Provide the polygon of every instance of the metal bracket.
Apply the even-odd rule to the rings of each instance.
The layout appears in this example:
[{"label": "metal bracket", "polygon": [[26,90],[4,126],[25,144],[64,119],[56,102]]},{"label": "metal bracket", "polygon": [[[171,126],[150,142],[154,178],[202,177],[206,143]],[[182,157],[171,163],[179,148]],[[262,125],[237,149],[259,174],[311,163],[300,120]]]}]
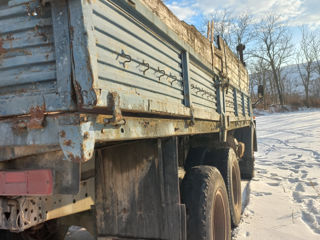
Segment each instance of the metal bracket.
[{"label": "metal bracket", "polygon": [[194,126],[195,124],[194,109],[191,105],[190,107],[191,121],[190,120],[189,126]]},{"label": "metal bracket", "polygon": [[[44,221],[46,214],[42,204],[38,201],[38,198],[22,197],[16,199],[0,198],[0,229],[9,229],[12,231],[20,232],[32,226],[34,226]],[[6,213],[8,217],[7,219]]]},{"label": "metal bracket", "polygon": [[104,123],[107,124],[109,124],[115,126],[125,125],[126,123],[125,119],[123,118],[122,113],[120,107],[120,97],[117,92],[112,92],[111,94],[113,105],[113,118],[109,119],[104,119]]},{"label": "metal bracket", "polygon": [[229,120],[229,116],[227,116],[223,114],[221,114],[221,120],[220,118],[221,125],[220,129],[219,138],[220,142],[227,142],[227,134],[230,123]]},{"label": "metal bracket", "polygon": [[93,127],[93,123],[87,120],[86,116],[77,115],[75,116],[70,116],[66,115],[66,116],[59,118],[59,143],[62,150],[67,160],[76,163],[85,162],[89,160],[93,157],[94,151],[95,141],[95,137]]},{"label": "metal bracket", "polygon": [[219,78],[217,81],[216,79],[215,87],[228,88],[230,86],[230,82],[229,78],[228,78],[223,74],[220,75],[221,79],[220,77],[221,80],[219,82]]},{"label": "metal bracket", "polygon": [[45,114],[45,105],[42,106],[32,107],[30,110],[31,119],[30,120],[27,124],[27,128],[30,129],[40,129],[44,127],[43,125],[45,117],[44,112]]}]

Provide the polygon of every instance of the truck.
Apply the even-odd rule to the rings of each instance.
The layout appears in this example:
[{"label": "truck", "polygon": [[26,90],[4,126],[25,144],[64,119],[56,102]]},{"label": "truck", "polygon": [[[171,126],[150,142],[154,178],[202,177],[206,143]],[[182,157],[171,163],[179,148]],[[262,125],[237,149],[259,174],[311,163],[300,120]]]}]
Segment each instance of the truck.
[{"label": "truck", "polygon": [[96,239],[160,239],[175,240],[214,239],[222,240],[231,239],[231,228],[238,225],[241,217],[241,179],[252,179],[254,172],[254,152],[257,148],[255,128],[249,90],[249,77],[242,56],[242,48],[240,44],[238,55],[233,53],[221,37],[211,42],[193,27],[181,21],[159,0],[0,0],[0,239],[63,239],[69,226],[79,226],[86,230]]}]

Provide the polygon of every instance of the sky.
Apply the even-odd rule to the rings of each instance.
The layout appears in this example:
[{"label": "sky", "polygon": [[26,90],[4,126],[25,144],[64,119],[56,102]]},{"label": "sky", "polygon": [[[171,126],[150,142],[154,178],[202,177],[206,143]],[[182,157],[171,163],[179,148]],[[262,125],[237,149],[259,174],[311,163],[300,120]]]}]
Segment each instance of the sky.
[{"label": "sky", "polygon": [[299,26],[305,25],[312,30],[320,30],[320,0],[218,0],[164,0],[164,2],[175,15],[181,20],[183,20],[189,24],[193,25],[199,29],[203,26],[205,17],[216,10],[227,9],[231,9],[235,15],[237,15],[246,12],[258,19],[267,13],[276,13],[284,20],[288,22],[293,35],[294,40],[298,40],[299,36]]}]

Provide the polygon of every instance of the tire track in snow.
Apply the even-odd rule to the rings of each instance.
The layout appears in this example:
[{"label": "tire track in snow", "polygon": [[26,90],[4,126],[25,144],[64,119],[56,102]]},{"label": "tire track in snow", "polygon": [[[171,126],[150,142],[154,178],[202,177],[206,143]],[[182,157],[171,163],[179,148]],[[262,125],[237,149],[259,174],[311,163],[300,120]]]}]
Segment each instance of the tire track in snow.
[{"label": "tire track in snow", "polygon": [[[270,239],[274,240],[279,239],[320,239],[320,143],[320,111],[308,113],[302,112],[286,114],[279,114],[259,117],[257,118],[258,130],[258,147],[259,151],[256,155],[256,176],[251,183],[251,188],[250,201],[244,212],[242,222],[239,228],[234,230],[234,239],[238,240],[247,239]],[[273,201],[284,209],[286,209],[286,214],[283,216],[269,216],[267,211],[273,211],[273,209],[259,209],[259,203],[267,204],[269,201]],[[263,224],[270,225],[270,232],[263,228]],[[281,210],[274,209],[280,215],[282,215]],[[261,226],[259,221],[263,219]],[[285,120],[290,117],[290,121]],[[256,231],[261,233],[256,234]]]}]

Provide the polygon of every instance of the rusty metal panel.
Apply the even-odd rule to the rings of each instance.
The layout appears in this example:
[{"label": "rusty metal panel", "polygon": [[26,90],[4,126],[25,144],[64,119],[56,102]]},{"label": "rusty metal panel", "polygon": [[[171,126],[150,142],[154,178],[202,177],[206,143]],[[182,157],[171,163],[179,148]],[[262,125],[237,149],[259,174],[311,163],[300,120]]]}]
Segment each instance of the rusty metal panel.
[{"label": "rusty metal panel", "polygon": [[244,102],[245,114],[246,116],[250,116],[250,104],[249,97],[245,96],[244,97]]},{"label": "rusty metal panel", "polygon": [[[249,121],[250,111],[249,97],[245,94],[220,72],[207,65],[191,46],[167,27],[155,14],[138,1],[112,0],[81,1],[77,0],[53,0],[49,1],[31,0],[8,0],[0,3],[0,118],[14,115],[27,114],[23,117],[0,119],[0,131],[5,137],[0,140],[0,161],[4,161],[51,151],[62,150],[66,160],[73,162],[87,161],[92,157],[95,143],[100,142],[216,132],[222,127],[222,117],[242,117]],[[97,124],[98,113],[109,116]],[[153,120],[142,120],[142,117],[153,117]],[[79,110],[75,113],[65,113],[69,110]],[[89,119],[84,112],[92,114]],[[114,118],[109,118],[112,110]],[[51,111],[56,113],[46,114]]]},{"label": "rusty metal panel", "polygon": [[215,85],[213,76],[208,73],[197,66],[193,63],[191,63],[190,66],[190,79],[191,91],[193,102],[193,106],[195,107],[204,108],[208,110],[216,112],[217,110],[217,102],[216,87]]},{"label": "rusty metal panel", "polygon": [[122,110],[136,112],[148,112],[183,116],[190,115],[190,111],[184,99],[184,88],[182,64],[182,55],[183,49],[178,47],[172,42],[167,41],[162,35],[144,22],[139,21],[134,10],[122,8],[112,1],[103,0],[82,2],[71,0],[69,3],[71,24],[73,31],[73,51],[76,91],[80,108],[106,107],[112,110],[112,95],[116,92],[120,99],[119,106]]},{"label": "rusty metal panel", "polygon": [[67,13],[65,6],[65,1],[54,1],[50,4],[42,5],[39,0],[19,0],[10,0],[0,3],[0,107],[0,117],[11,115],[28,114],[34,106],[44,106],[44,111],[49,111],[66,110],[72,108],[71,98],[70,63],[69,39],[68,28],[60,26],[66,25]]},{"label": "rusty metal panel", "polygon": [[244,115],[243,112],[243,108],[242,93],[239,91],[237,91],[237,96],[236,94],[237,98],[237,107],[239,115],[239,116],[243,116]]},{"label": "rusty metal panel", "polygon": [[224,89],[225,93],[225,106],[226,114],[231,116],[235,116],[236,115],[235,110],[236,109],[235,106],[234,91],[232,87],[227,87],[229,88]]},{"label": "rusty metal panel", "polygon": [[132,98],[151,100],[156,100],[173,104],[182,105],[184,100],[183,85],[181,62],[181,51],[162,39],[155,33],[133,18],[125,13],[115,6],[107,1],[101,0],[93,4],[92,18],[96,43],[97,67],[98,76],[96,87],[102,90],[102,98],[98,100],[98,105],[104,106],[106,102],[105,94],[111,92],[115,91],[122,94],[124,99],[127,94]]},{"label": "rusty metal panel", "polygon": [[[110,110],[114,109],[113,95],[117,94],[119,98],[118,108],[126,112],[147,113],[212,120],[216,121],[220,119],[218,111],[219,96],[216,89],[218,74],[206,65],[190,46],[189,46],[167,27],[149,10],[143,6],[140,1],[133,1],[129,4],[125,1],[104,0],[90,1],[83,1],[69,0],[74,69],[74,84],[78,99],[78,105],[83,109],[96,109],[100,107]],[[231,107],[234,116],[235,107]],[[228,102],[233,100],[232,95]]]}]

